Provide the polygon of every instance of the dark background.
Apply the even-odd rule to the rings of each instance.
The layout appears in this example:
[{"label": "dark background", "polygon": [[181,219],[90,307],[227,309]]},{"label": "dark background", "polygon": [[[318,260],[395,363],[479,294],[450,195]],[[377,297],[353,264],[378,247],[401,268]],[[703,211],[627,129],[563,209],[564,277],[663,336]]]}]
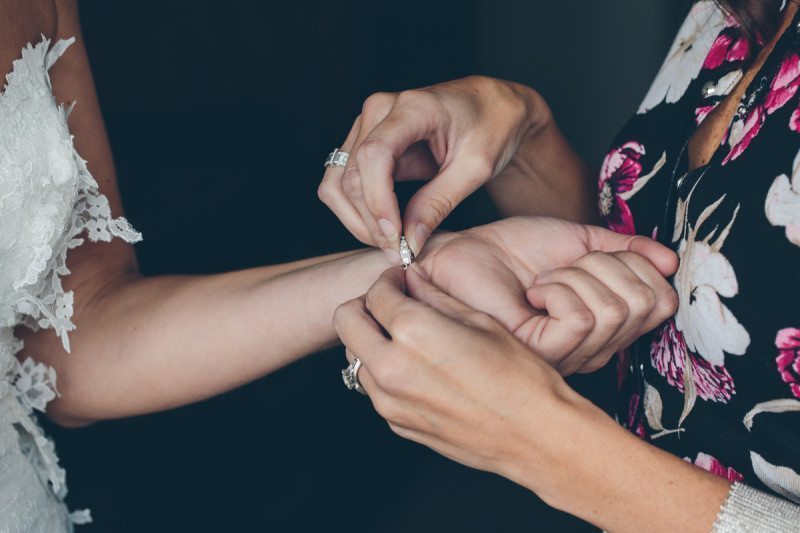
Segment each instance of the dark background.
[{"label": "dark background", "polygon": [[[342,141],[365,98],[372,92],[413,88],[477,73],[503,77],[531,85],[544,94],[574,146],[597,168],[614,133],[638,105],[688,7],[688,1],[640,0],[555,2],[539,0],[403,1],[121,1],[85,0],[81,3],[84,31],[115,156],[128,218],[146,237],[137,249],[142,270],[147,274],[215,272],[292,260],[358,246],[315,196],[325,155]],[[96,521],[82,532],[340,531],[365,532],[493,532],[590,530],[587,525],[544,506],[533,494],[497,477],[458,466],[423,448],[395,437],[362,397],[343,388],[338,372],[346,362],[339,348],[306,359],[250,385],[201,404],[151,416],[99,424],[82,430],[52,429],[69,475],[71,507],[91,506]],[[486,199],[476,194],[447,223],[451,229],[489,221],[494,216]],[[610,407],[610,369],[572,383],[603,406]]]}]

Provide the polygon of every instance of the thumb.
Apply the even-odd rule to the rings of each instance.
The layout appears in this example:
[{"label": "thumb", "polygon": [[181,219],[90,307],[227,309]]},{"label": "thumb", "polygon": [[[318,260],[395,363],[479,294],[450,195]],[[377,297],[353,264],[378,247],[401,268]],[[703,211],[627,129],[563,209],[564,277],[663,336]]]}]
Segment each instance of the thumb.
[{"label": "thumb", "polygon": [[678,267],[678,257],[676,253],[662,244],[652,239],[639,235],[630,235],[617,233],[597,226],[586,226],[588,233],[588,245],[591,251],[615,252],[628,251],[636,253],[649,260],[659,271],[665,277],[674,274]]},{"label": "thumb", "polygon": [[403,227],[410,246],[417,256],[433,230],[437,228],[459,203],[476,190],[491,177],[492,173],[490,166],[482,162],[476,162],[474,157],[457,156],[450,163],[443,167],[435,177],[416,192],[407,205],[404,215]]}]

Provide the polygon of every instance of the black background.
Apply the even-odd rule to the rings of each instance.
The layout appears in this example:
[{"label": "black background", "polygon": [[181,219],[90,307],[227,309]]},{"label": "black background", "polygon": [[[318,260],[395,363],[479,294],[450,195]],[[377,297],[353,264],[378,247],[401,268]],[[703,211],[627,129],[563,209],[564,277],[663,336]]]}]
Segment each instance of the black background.
[{"label": "black background", "polygon": [[[400,1],[121,1],[84,0],[81,4],[84,31],[114,152],[127,216],[146,238],[136,247],[142,269],[146,274],[216,272],[302,258],[358,246],[315,196],[325,155],[342,141],[366,96],[378,90],[398,91],[477,73],[503,77],[535,86],[548,99],[563,129],[586,159],[598,167],[608,141],[641,100],[689,3],[663,0],[548,2],[540,0]],[[340,348],[307,358],[251,385],[200,404],[150,416],[99,424],[78,431],[52,428],[68,475],[71,507],[91,506],[96,521],[82,532],[179,532],[246,531],[463,532],[578,531],[589,527],[542,504],[534,495],[498,477],[464,468],[394,436],[365,400],[343,388],[338,372],[345,362]],[[489,221],[494,214],[485,198],[476,194],[447,223],[451,229]],[[609,408],[610,368],[597,375],[572,381],[575,386]]]}]

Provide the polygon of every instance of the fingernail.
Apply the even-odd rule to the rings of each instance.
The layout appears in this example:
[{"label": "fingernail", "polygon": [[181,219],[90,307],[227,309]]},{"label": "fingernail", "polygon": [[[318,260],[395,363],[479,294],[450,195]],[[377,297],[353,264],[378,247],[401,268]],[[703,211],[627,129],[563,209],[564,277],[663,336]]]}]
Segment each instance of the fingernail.
[{"label": "fingernail", "polygon": [[386,219],[379,219],[378,224],[382,232],[392,245],[397,245],[399,237],[398,231],[392,223]]},{"label": "fingernail", "polygon": [[390,262],[394,265],[400,264],[402,263],[400,255],[398,251],[393,249],[385,249],[384,251],[386,255]]},{"label": "fingernail", "polygon": [[427,240],[430,236],[430,231],[425,225],[420,223],[416,225],[416,227],[409,241],[410,246],[415,255],[418,255]]}]

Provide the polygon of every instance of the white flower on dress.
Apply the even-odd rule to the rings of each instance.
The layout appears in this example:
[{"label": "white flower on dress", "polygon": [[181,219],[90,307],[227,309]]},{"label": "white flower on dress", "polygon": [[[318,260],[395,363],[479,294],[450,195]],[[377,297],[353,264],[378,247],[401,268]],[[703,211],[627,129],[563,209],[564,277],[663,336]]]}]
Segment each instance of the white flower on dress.
[{"label": "white flower on dress", "polygon": [[725,27],[726,17],[713,0],[702,0],[694,5],[684,23],[681,27],[658,74],[638,110],[639,114],[645,113],[662,102],[673,103],[678,101],[683,95],[692,81],[696,78],[703,67],[704,62],[718,35]]},{"label": "white flower on dress", "polygon": [[674,331],[667,330],[654,338],[653,364],[669,383],[684,391],[684,406],[678,422],[679,428],[693,408],[698,397],[708,400],[727,402],[735,392],[735,386],[732,378],[725,368],[725,354],[743,355],[750,343],[749,334],[720,298],[730,298],[738,294],[738,282],[732,266],[721,250],[734,222],[739,209],[738,204],[728,224],[718,235],[716,226],[700,240],[698,234],[703,224],[723,202],[724,196],[702,211],[694,226],[688,223],[688,209],[693,190],[686,201],[678,200],[673,242],[680,240],[679,249],[680,264],[673,283],[679,298],[679,308],[674,318]]},{"label": "white flower on dress", "polygon": [[796,503],[800,504],[800,475],[789,467],[776,465],[771,464],[756,452],[752,451],[750,453],[752,467],[756,475],[765,485],[778,494]]},{"label": "white flower on dress", "polygon": [[694,228],[687,224],[687,231],[679,246],[680,265],[674,279],[674,284],[679,297],[679,308],[675,317],[676,327],[682,333],[688,349],[698,354],[714,366],[725,366],[725,353],[743,355],[750,343],[750,335],[722,302],[720,297],[729,298],[738,295],[738,282],[732,265],[720,251],[730,231],[739,209],[738,204],[729,223],[713,242],[716,230],[712,230],[703,240],[697,240],[700,227],[723,201],[724,195],[701,213]]},{"label": "white flower on dress", "polygon": [[767,218],[772,225],[785,227],[786,238],[795,245],[800,246],[800,152],[798,152],[793,163],[791,181],[787,175],[783,174],[777,177],[769,189],[765,203],[765,209]]}]

